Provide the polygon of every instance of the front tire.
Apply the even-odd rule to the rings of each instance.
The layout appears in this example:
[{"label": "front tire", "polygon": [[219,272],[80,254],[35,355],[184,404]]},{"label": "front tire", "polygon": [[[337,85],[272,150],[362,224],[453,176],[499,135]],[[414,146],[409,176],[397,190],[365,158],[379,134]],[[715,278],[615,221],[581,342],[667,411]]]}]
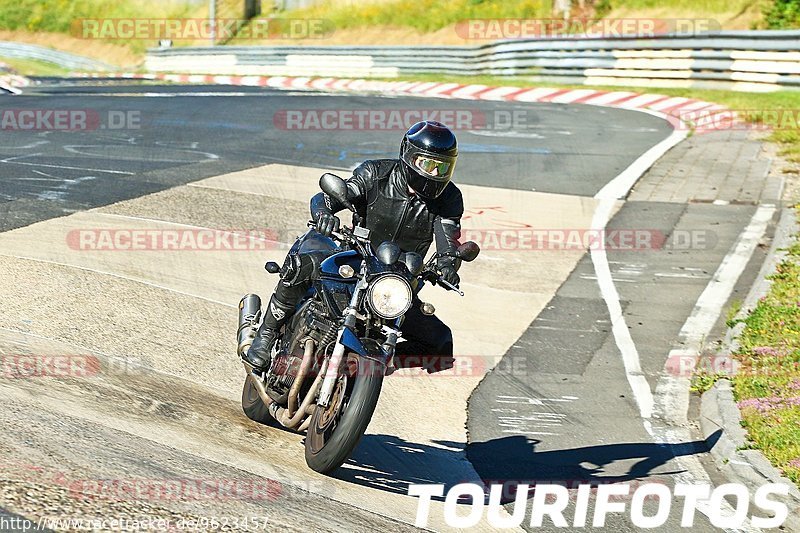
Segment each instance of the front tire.
[{"label": "front tire", "polygon": [[386,366],[353,355],[347,362],[348,372],[342,372],[331,399],[331,404],[327,409],[317,406],[308,429],[305,441],[305,459],[310,469],[323,474],[328,474],[340,467],[350,456],[360,441],[370,422],[379,398]]},{"label": "front tire", "polygon": [[259,423],[267,425],[271,424],[274,420],[267,407],[262,400],[254,383],[252,375],[248,375],[244,384],[242,395],[242,410],[249,419]]}]

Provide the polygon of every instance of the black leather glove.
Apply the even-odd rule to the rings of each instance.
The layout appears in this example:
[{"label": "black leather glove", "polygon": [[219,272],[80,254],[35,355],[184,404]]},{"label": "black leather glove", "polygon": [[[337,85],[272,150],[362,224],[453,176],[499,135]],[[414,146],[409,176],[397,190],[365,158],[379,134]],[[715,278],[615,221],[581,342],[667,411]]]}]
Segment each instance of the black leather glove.
[{"label": "black leather glove", "polygon": [[447,265],[440,267],[440,277],[445,281],[458,288],[460,282],[460,278],[454,266],[452,265]]},{"label": "black leather glove", "polygon": [[340,219],[336,216],[332,214],[323,212],[318,215],[316,225],[316,231],[326,236],[330,236],[332,232],[340,230]]}]

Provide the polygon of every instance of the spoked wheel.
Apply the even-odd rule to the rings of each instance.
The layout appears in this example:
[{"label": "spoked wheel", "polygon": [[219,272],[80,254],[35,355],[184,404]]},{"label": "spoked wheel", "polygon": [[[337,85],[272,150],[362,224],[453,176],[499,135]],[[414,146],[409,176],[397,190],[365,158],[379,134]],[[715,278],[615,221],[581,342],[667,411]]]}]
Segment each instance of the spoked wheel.
[{"label": "spoked wheel", "polygon": [[252,376],[248,375],[244,384],[242,395],[242,407],[245,414],[250,420],[264,424],[269,424],[274,420],[267,407],[262,400],[254,383]]},{"label": "spoked wheel", "polygon": [[347,359],[345,368],[341,370],[328,407],[317,406],[310,423],[305,441],[305,456],[308,466],[318,472],[325,474],[332,472],[344,463],[350,456],[364,434],[373,414],[379,398],[385,369],[381,365],[352,354]]}]

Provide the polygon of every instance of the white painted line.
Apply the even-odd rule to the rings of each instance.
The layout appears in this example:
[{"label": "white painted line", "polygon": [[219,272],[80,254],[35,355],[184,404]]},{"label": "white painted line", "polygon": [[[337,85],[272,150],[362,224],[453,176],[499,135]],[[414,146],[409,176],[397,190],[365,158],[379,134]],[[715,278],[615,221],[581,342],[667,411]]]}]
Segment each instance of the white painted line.
[{"label": "white painted line", "polygon": [[[646,429],[655,442],[670,446],[682,442],[690,442],[693,438],[685,428],[671,428],[653,425],[651,421],[653,414],[682,413],[679,418],[685,418],[688,407],[688,379],[662,375],[654,395],[641,372],[639,355],[621,311],[618,294],[611,275],[605,250],[591,250],[591,256],[602,294],[612,319],[612,330],[617,344],[621,352],[627,376]],[[763,235],[774,211],[774,206],[763,206],[758,209],[733,250],[724,260],[698,301],[692,314],[682,328],[681,335],[691,347],[687,353],[699,353],[700,344],[718,318],[721,309]],[[670,148],[685,136],[687,132],[676,130],[672,135],[651,149],[598,193],[595,197],[601,200],[592,222],[592,229],[605,229],[616,198],[624,197],[642,173]],[[676,456],[674,460],[687,471],[674,475],[676,482],[696,484],[712,482],[696,456]],[[708,516],[712,511],[707,501],[697,503],[698,511]],[[746,520],[740,531],[753,532],[759,531]],[[730,515],[734,510],[727,502],[723,502],[724,513]]]},{"label": "white painted line", "polygon": [[0,89],[4,90],[11,94],[16,95],[18,95],[22,93],[22,91],[5,83],[1,82],[0,83]]},{"label": "white painted line", "polygon": [[[603,200],[611,200],[620,199],[626,196],[631,188],[643,173],[648,169],[664,154],[670,149],[684,139],[689,134],[684,128],[674,130],[671,135],[651,148],[635,161],[619,175],[603,187],[595,196],[596,199]],[[663,118],[663,115],[652,112],[653,116],[658,116]],[[603,229],[607,221],[603,221],[603,227],[598,229]]]},{"label": "white painted line", "polygon": [[542,432],[527,431],[507,430],[502,430],[502,433],[507,433],[511,434],[524,435],[548,436],[558,436],[561,435],[556,433]]},{"label": "white painted line", "polygon": [[[652,417],[655,403],[652,391],[642,371],[639,353],[633,341],[622,311],[618,293],[611,273],[606,252],[603,246],[591,249],[590,253],[601,292],[610,316],[614,338],[621,353],[627,379],[642,418],[646,421]],[[672,147],[685,138],[688,132],[683,130],[674,130],[671,135],[647,151],[624,171],[601,189],[595,196],[600,202],[593,217],[591,227],[602,235],[609,220],[617,199],[625,196],[641,175]]]},{"label": "white painted line", "polygon": [[[623,315],[618,293],[611,274],[606,252],[603,246],[598,249],[593,248],[590,252],[599,287],[609,313],[614,339],[621,353],[627,379],[642,418],[649,419],[653,412],[654,402],[651,389],[642,372],[639,355]],[[593,216],[591,228],[602,236],[607,223],[610,219],[612,210],[615,206],[615,198],[603,198]],[[613,181],[606,186],[613,184]]]},{"label": "white painted line", "polygon": [[[85,168],[59,165],[55,165],[40,163],[28,163],[14,160],[18,158],[7,158],[9,159],[0,160],[0,163],[9,164],[40,167],[82,171],[124,175],[134,175],[134,173],[130,172],[119,171],[103,169]],[[28,156],[20,156],[24,158]],[[41,155],[40,153],[35,155]]]},{"label": "white painted line", "polygon": [[750,260],[754,252],[764,235],[775,211],[775,206],[759,206],[748,225],[741,234],[735,246],[723,260],[706,288],[697,300],[693,311],[682,327],[679,335],[684,341],[687,349],[701,351],[702,343],[709,333],[720,316],[722,308],[732,293],[736,283]]}]

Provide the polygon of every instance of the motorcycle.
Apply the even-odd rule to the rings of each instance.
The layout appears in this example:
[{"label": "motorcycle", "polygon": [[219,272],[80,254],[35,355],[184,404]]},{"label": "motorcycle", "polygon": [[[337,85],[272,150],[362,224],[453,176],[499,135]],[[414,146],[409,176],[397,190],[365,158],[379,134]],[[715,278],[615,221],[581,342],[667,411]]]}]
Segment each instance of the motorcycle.
[{"label": "motorcycle", "polygon": [[[324,252],[327,257],[321,261],[312,289],[299,304],[294,315],[280,330],[273,346],[271,368],[262,375],[244,361],[246,376],[242,396],[242,408],[248,419],[265,424],[279,423],[283,427],[305,433],[305,459],[311,469],[324,474],[332,472],[348,459],[364,434],[376,408],[384,377],[394,371],[395,347],[402,338],[403,317],[415,301],[424,313],[432,315],[435,310],[431,304],[420,302],[416,297],[426,282],[463,294],[459,289],[440,277],[434,265],[442,254],[434,254],[426,264],[420,254],[402,251],[394,242],[384,241],[375,250],[370,242],[369,230],[363,227],[354,207],[348,200],[345,180],[328,172],[319,179],[321,190],[353,213],[353,225],[326,237],[311,228],[294,243],[292,252]],[[240,358],[251,345],[261,318],[261,298],[249,293],[239,304],[239,331],[237,337]],[[469,262],[478,256],[480,249],[475,242],[466,242],[447,255]],[[268,262],[264,268],[273,275],[281,271],[278,263]]]}]

